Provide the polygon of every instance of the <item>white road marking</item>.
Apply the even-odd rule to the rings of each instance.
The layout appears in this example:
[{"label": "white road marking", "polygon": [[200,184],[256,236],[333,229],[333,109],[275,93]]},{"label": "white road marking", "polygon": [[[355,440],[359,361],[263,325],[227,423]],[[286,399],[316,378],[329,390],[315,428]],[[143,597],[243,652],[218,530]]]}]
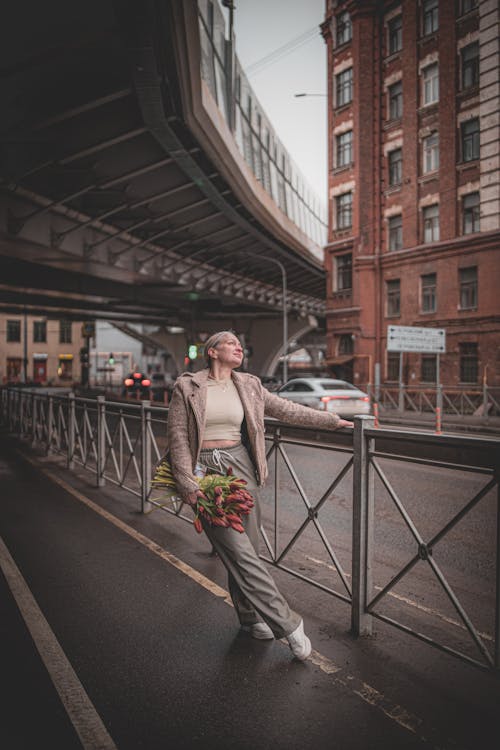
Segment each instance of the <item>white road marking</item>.
[{"label": "white road marking", "polygon": [[[455,741],[442,738],[441,733],[428,726],[424,731],[422,719],[393,702],[368,684],[344,672],[344,668],[337,665],[327,657],[313,650],[308,659],[340,686],[355,694],[366,703],[382,712],[387,717],[406,730],[411,732],[424,742],[431,741],[436,748],[462,750]],[[233,606],[228,592],[169,552],[104,509],[32,458],[22,453],[25,459],[71,495],[131,537],[142,544],[155,554],[229,605]],[[439,746],[435,744],[434,737],[439,737]],[[283,643],[287,643],[285,639],[281,639]]]},{"label": "white road marking", "polygon": [[31,636],[77,734],[85,750],[117,750],[116,746],[67,658],[62,648],[35,600],[27,584],[2,539],[0,537],[0,566]]},{"label": "white road marking", "polygon": [[[464,624],[438,611],[416,602],[393,591],[388,591],[387,595],[400,601],[421,611],[431,615],[463,630],[469,632]],[[306,555],[306,559],[320,566],[326,567],[336,573],[338,573],[337,569],[333,565]],[[478,631],[478,634],[485,640],[492,642],[494,642],[494,637],[490,634]],[[374,589],[381,591],[382,587],[375,585]],[[344,575],[350,578],[350,574],[345,572]]]}]

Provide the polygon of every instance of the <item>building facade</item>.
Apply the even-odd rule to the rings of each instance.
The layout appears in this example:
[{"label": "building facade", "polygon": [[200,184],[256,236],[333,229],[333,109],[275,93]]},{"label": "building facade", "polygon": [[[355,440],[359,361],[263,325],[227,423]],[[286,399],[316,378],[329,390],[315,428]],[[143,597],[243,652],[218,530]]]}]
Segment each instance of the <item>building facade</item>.
[{"label": "building facade", "polygon": [[[328,51],[329,95],[329,236],[324,257],[328,276],[327,309],[328,366],[332,372],[357,384],[379,381],[388,383],[399,380],[399,354],[386,351],[388,325],[445,328],[447,353],[440,355],[440,381],[446,385],[500,384],[500,202],[499,183],[500,139],[499,104],[499,9],[496,0],[327,0],[326,18],[322,28]],[[403,354],[403,382],[416,385],[436,382],[436,354]]]},{"label": "building facade", "polygon": [[[81,323],[68,320],[55,320],[26,315],[26,317],[12,314],[0,314],[0,383],[17,383],[26,382],[44,385],[65,386],[80,382],[81,375],[80,350],[85,345]],[[26,372],[23,364],[26,358]]]}]

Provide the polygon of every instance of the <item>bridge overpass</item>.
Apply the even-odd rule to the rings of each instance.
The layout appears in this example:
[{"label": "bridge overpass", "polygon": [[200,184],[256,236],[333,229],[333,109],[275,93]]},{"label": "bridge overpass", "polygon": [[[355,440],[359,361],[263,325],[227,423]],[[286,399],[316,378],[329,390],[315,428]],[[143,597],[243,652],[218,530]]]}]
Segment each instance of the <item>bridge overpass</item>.
[{"label": "bridge overpass", "polygon": [[289,338],[296,338],[316,328],[324,313],[325,275],[322,263],[325,223],[321,206],[309,189],[274,131],[251,88],[236,55],[234,41],[218,5],[201,0],[176,0],[165,3],[100,0],[74,5],[55,0],[48,7],[14,5],[2,45],[1,92],[3,114],[0,135],[0,311],[70,318],[150,323],[159,325],[158,343],[166,349],[185,349],[170,329],[178,326],[193,334],[232,326],[259,347],[261,354],[254,366],[264,372],[277,362],[283,341],[281,315],[286,307]]}]

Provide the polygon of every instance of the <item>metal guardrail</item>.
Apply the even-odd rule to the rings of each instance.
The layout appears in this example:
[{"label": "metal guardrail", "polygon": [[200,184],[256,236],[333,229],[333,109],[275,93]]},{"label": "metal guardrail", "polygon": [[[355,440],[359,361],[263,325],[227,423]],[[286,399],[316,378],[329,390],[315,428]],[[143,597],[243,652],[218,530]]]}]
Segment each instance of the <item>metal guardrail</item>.
[{"label": "metal guardrail", "polygon": [[[374,618],[472,665],[500,675],[500,440],[459,436],[438,436],[428,433],[375,429],[373,417],[355,417],[355,431],[328,432],[288,427],[273,420],[266,420],[267,457],[275,481],[268,487],[271,497],[262,499],[265,509],[262,532],[267,552],[262,559],[350,605],[352,629],[355,635],[371,634]],[[112,482],[139,498],[142,512],[158,507],[191,523],[191,511],[184,515],[182,502],[166,506],[151,493],[150,482],[155,463],[165,454],[167,409],[146,402],[127,404],[105,401],[103,395],[94,399],[4,387],[1,392],[1,417],[10,432],[63,458],[68,469],[78,465],[94,473],[97,486]],[[488,599],[492,632],[484,632],[474,624],[470,605],[461,600],[464,594],[439,562],[439,548],[444,539],[450,540],[459,523],[476,509],[486,512],[486,502],[492,515],[491,525],[495,527],[495,590]],[[408,500],[395,487],[389,475],[394,462],[404,467],[417,466],[431,472],[436,470],[473,474],[483,485],[432,533],[423,529],[422,518],[415,522]],[[419,606],[418,617],[428,616],[432,636],[402,620],[408,600],[395,593],[395,588],[421,563],[426,566],[453,609],[456,619],[442,615],[438,632],[429,610]],[[383,552],[379,539],[386,510],[381,509],[383,493],[411,538],[403,553],[407,559],[382,587],[374,584],[374,571]],[[337,505],[335,492],[343,482],[352,496],[352,542],[350,550],[341,550],[327,515]],[[328,561],[325,567],[332,570],[331,579],[340,582],[340,588],[305,574],[307,555],[298,543],[308,544],[306,534],[314,530],[316,543]],[[324,486],[306,489],[300,458],[305,448],[322,452],[319,460]],[[286,484],[286,499],[294,490],[299,502],[292,515],[280,489]],[[455,648],[446,642],[450,633],[468,636],[467,643]],[[395,617],[382,607],[388,601],[399,608]]]},{"label": "metal guardrail", "polygon": [[493,416],[500,416],[500,387],[486,385],[474,387],[452,386],[404,386],[384,384],[377,386],[369,383],[366,387],[373,400],[377,402],[381,413],[386,412],[403,411],[417,413],[435,413],[437,408],[441,409],[442,414],[457,416],[479,416],[485,420]]}]

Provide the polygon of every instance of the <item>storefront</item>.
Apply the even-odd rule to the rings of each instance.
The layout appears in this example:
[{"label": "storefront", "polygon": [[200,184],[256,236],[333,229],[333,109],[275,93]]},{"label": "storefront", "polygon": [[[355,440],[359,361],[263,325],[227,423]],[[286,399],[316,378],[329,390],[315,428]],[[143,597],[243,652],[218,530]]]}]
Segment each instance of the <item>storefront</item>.
[{"label": "storefront", "polygon": [[74,354],[59,354],[58,359],[58,364],[57,373],[58,377],[62,380],[73,380],[73,364]]},{"label": "storefront", "polygon": [[14,382],[18,382],[21,380],[22,372],[22,359],[19,357],[7,357],[6,368],[6,381],[10,383]]},{"label": "storefront", "polygon": [[33,383],[43,383],[47,381],[47,363],[48,355],[45,353],[33,353]]}]

